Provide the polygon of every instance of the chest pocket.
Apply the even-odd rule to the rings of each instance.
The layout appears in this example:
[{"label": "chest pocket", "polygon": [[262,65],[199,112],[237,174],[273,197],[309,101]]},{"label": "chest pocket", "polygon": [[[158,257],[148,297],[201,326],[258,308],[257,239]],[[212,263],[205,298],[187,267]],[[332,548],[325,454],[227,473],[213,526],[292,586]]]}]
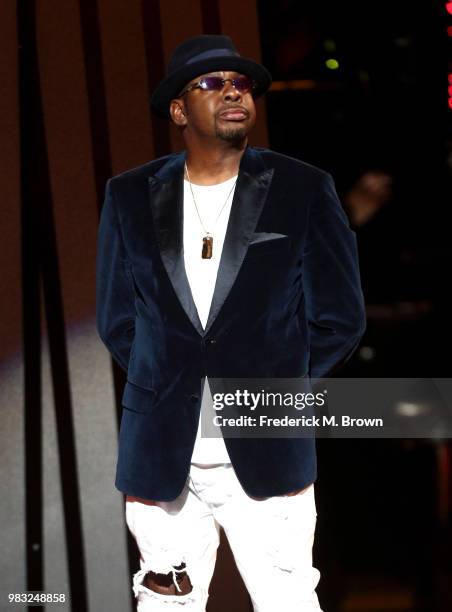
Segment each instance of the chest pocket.
[{"label": "chest pocket", "polygon": [[266,255],[275,255],[287,253],[291,243],[290,237],[284,234],[267,232],[254,233],[248,248],[246,257],[256,257]]}]

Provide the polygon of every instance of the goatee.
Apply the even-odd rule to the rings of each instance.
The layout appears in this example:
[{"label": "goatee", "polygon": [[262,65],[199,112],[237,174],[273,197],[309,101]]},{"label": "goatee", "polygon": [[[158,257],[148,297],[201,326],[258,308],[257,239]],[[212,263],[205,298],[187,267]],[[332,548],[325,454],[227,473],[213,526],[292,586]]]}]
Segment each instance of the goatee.
[{"label": "goatee", "polygon": [[218,127],[217,125],[216,130],[216,136],[222,140],[229,142],[237,142],[241,141],[246,137],[248,132],[245,126],[240,126],[222,127],[224,126]]}]

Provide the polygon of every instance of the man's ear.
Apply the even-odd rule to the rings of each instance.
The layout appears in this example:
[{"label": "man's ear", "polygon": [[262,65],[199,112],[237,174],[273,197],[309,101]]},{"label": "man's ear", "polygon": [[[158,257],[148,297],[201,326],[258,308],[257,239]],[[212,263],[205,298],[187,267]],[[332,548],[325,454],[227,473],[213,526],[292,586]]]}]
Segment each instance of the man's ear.
[{"label": "man's ear", "polygon": [[187,123],[186,115],[187,113],[183,99],[179,98],[177,99],[173,99],[170,104],[170,114],[172,119],[175,124],[182,127],[186,125]]}]

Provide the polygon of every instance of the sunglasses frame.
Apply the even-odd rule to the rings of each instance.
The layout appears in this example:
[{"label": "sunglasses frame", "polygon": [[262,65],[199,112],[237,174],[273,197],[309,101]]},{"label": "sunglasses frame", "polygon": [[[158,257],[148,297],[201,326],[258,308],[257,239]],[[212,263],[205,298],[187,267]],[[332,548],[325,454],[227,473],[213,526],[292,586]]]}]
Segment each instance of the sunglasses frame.
[{"label": "sunglasses frame", "polygon": [[[183,89],[180,93],[178,97],[181,97],[190,91],[194,89],[200,89],[203,91],[221,91],[224,87],[227,82],[231,82],[232,86],[238,91],[243,94],[250,92],[252,93],[256,88],[257,84],[254,80],[246,76],[236,77],[232,79],[228,78],[224,78],[213,75],[211,76],[206,76],[202,77],[196,82],[189,85]],[[211,89],[202,86],[202,82],[208,78],[219,79],[222,83],[221,88],[217,89],[215,88]],[[240,89],[237,89],[235,81],[243,79],[247,79],[251,83],[251,87],[246,89],[246,91],[240,91]]]}]

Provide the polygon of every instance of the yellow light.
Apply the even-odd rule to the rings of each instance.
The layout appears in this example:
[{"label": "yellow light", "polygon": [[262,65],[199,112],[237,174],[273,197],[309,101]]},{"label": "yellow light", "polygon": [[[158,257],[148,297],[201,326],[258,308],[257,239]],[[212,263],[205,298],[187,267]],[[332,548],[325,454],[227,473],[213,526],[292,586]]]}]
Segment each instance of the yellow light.
[{"label": "yellow light", "polygon": [[339,68],[339,63],[336,59],[332,58],[328,58],[325,63],[327,68],[333,70],[335,70]]}]

